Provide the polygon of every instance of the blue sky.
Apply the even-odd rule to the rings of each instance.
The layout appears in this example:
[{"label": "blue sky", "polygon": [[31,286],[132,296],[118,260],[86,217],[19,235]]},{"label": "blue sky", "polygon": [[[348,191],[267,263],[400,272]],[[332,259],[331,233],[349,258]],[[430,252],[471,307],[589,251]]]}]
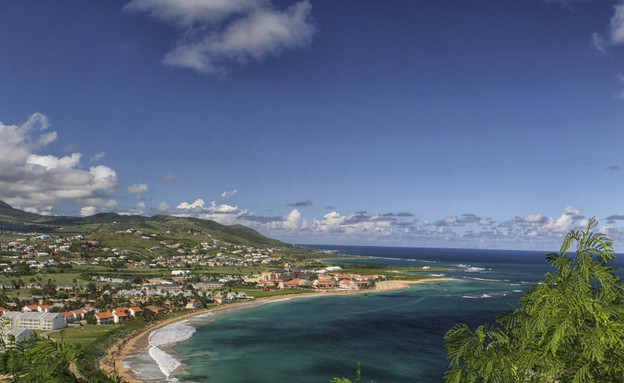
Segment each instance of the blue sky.
[{"label": "blue sky", "polygon": [[250,226],[269,236],[289,242],[532,249],[555,249],[567,231],[585,225],[587,217],[597,217],[602,227],[624,249],[623,169],[624,125],[624,3],[616,1],[494,0],[465,1],[175,0],[79,1],[53,2],[43,1],[0,1],[0,200],[22,209],[45,214],[86,215],[109,211],[125,214],[165,214],[191,216]]}]

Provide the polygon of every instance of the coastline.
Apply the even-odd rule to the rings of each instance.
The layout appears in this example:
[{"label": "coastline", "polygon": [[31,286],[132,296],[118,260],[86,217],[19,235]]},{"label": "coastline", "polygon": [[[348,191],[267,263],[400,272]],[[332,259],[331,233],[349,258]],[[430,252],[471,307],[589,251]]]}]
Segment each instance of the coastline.
[{"label": "coastline", "polygon": [[427,282],[433,282],[455,280],[451,278],[426,278],[415,281],[408,281],[392,280],[377,282],[375,289],[355,291],[338,291],[294,294],[288,295],[278,295],[256,299],[252,301],[238,302],[210,308],[203,309],[186,313],[154,323],[133,332],[127,336],[117,341],[112,347],[108,349],[106,355],[97,361],[98,368],[109,376],[113,375],[115,368],[121,380],[130,383],[146,383],[136,377],[132,369],[124,365],[123,360],[140,352],[149,347],[149,338],[152,332],[156,330],[185,319],[212,312],[217,312],[234,308],[252,307],[259,303],[268,303],[288,299],[296,299],[308,297],[314,297],[388,291],[408,288],[413,284],[421,284]]}]

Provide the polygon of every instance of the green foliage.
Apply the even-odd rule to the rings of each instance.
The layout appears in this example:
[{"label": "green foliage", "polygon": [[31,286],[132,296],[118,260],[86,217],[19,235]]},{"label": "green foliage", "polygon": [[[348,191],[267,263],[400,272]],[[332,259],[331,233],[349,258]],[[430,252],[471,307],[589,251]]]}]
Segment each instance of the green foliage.
[{"label": "green foliage", "polygon": [[[339,378],[335,377],[329,382],[332,383],[352,383],[352,381],[346,378]],[[359,383],[361,378],[361,366],[359,362],[358,363],[358,368],[356,372],[356,376],[355,381],[354,383]],[[367,383],[375,383],[374,381],[370,381]]]},{"label": "green foliage", "polygon": [[[445,334],[450,365],[445,377],[447,383],[491,382],[606,383],[622,382],[624,371],[624,295],[621,279],[615,274],[613,242],[603,234],[590,231],[598,224],[591,218],[586,230],[568,232],[559,252],[546,255],[546,259],[556,270],[548,273],[540,283],[529,288],[522,298],[518,309],[500,314],[497,318],[497,325],[483,325],[472,331],[464,324],[458,324]],[[566,253],[576,241],[576,253]]]},{"label": "green foliage", "polygon": [[20,345],[8,347],[6,351],[0,355],[0,373],[13,375],[12,382],[21,383],[34,383],[45,382],[62,383],[79,382],[79,379],[70,372],[69,367],[70,363],[78,357],[81,351],[78,345],[65,346],[62,341],[58,342],[34,336]]}]

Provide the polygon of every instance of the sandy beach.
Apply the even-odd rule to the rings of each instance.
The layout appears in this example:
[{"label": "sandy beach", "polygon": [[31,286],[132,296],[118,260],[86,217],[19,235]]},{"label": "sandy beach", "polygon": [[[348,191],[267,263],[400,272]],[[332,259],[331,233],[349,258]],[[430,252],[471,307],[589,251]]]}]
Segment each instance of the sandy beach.
[{"label": "sandy beach", "polygon": [[346,294],[352,294],[401,289],[409,288],[411,284],[418,284],[426,282],[452,280],[452,278],[434,278],[415,281],[404,281],[392,280],[377,282],[376,288],[371,290],[351,291],[336,291],[312,293],[306,293],[286,295],[280,295],[257,299],[252,301],[238,302],[210,308],[183,313],[175,317],[164,320],[147,326],[139,330],[133,332],[127,336],[121,339],[108,350],[106,355],[98,361],[99,368],[108,375],[111,376],[116,368],[121,379],[126,382],[131,383],[145,383],[138,379],[130,368],[125,367],[122,361],[129,356],[137,355],[140,351],[149,347],[149,339],[150,335],[153,331],[178,321],[206,313],[247,306],[251,307],[255,306],[260,302],[268,302],[287,299],[333,295]]}]

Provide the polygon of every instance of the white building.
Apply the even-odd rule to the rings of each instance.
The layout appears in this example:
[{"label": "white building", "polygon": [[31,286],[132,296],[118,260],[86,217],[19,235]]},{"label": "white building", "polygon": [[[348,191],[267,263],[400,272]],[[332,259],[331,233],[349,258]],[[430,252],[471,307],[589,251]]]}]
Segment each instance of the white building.
[{"label": "white building", "polygon": [[11,319],[11,329],[19,328],[28,329],[54,330],[67,327],[65,316],[59,313],[43,312],[20,312],[8,311],[2,316]]},{"label": "white building", "polygon": [[23,328],[14,328],[12,329],[7,329],[3,330],[1,336],[6,345],[16,343],[20,343],[30,338],[34,333],[32,330]]}]

